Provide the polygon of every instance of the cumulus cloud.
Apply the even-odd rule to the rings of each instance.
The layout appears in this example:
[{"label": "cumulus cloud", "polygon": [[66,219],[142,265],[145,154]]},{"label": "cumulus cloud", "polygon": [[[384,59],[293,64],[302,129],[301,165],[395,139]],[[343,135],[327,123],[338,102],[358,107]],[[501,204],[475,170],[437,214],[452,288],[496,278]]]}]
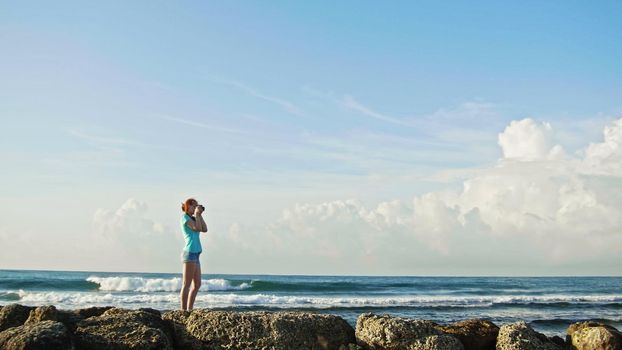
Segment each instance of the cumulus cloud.
[{"label": "cumulus cloud", "polygon": [[[604,141],[590,144],[579,156],[566,155],[561,147],[554,143],[554,128],[549,124],[528,119],[511,122],[499,135],[498,140],[504,155],[494,167],[480,170],[464,181],[461,190],[433,192],[414,197],[411,201],[385,201],[370,209],[357,200],[339,200],[315,205],[302,204],[286,209],[278,220],[260,229],[234,224],[227,233],[214,235],[209,238],[209,246],[218,257],[220,251],[226,251],[229,256],[243,255],[256,261],[255,268],[264,268],[279,272],[330,272],[340,265],[343,273],[383,272],[412,273],[435,272],[434,267],[439,265],[445,273],[552,273],[614,273],[622,262],[622,150],[622,118],[605,127]],[[506,270],[495,270],[494,265],[505,266]]]},{"label": "cumulus cloud", "polygon": [[145,238],[163,233],[163,226],[153,220],[146,218],[148,207],[146,203],[130,198],[115,211],[104,209],[98,209],[94,215],[94,226],[97,231],[104,236],[111,239],[116,239],[130,237]]},{"label": "cumulus cloud", "polygon": [[[605,256],[614,256],[622,251],[622,212],[619,199],[622,192],[622,186],[606,186],[612,182],[620,183],[622,172],[612,166],[613,150],[618,148],[622,139],[614,137],[622,127],[620,119],[605,128],[605,142],[590,144],[583,159],[560,157],[564,153],[559,146],[553,144],[552,127],[546,123],[538,123],[530,119],[514,121],[499,135],[499,143],[503,150],[504,157],[495,167],[482,172],[464,182],[462,191],[446,197],[443,201],[447,207],[456,208],[454,217],[462,223],[461,227],[466,229],[465,215],[477,212],[477,220],[481,221],[491,237],[522,237],[532,244],[531,248],[539,256],[556,263],[573,262]],[[603,168],[611,178],[602,178]],[[593,165],[588,170],[585,163]],[[468,229],[466,234],[472,233],[473,229]],[[461,231],[454,228],[452,232]]]},{"label": "cumulus cloud", "polygon": [[119,262],[123,263],[118,268],[122,270],[129,270],[141,266],[150,266],[150,270],[170,270],[172,262],[178,260],[181,244],[179,234],[162,224],[148,217],[148,205],[131,197],[116,210],[98,209],[93,215],[93,241],[98,250],[98,254],[109,257],[109,263],[116,267]]},{"label": "cumulus cloud", "polygon": [[[302,204],[284,210],[278,220],[259,229],[233,224],[227,233],[208,235],[206,247],[216,264],[224,260],[229,268],[238,268],[244,271],[259,269],[252,272],[271,271],[282,273],[336,273],[340,271],[353,271],[348,268],[354,264],[363,264],[368,270],[386,266],[384,259],[390,260],[384,252],[388,252],[392,245],[390,238],[404,239],[398,237],[406,225],[405,221],[413,209],[398,201],[381,203],[374,209],[368,209],[358,200],[337,200],[316,205]],[[247,265],[249,260],[253,265]]]},{"label": "cumulus cloud", "polygon": [[11,232],[7,226],[0,226],[0,266],[6,267],[11,265],[14,261],[20,262],[23,258],[23,253],[22,251],[23,247],[32,247],[32,242],[36,240],[37,237],[31,232],[20,232],[20,234],[16,234]]},{"label": "cumulus cloud", "polygon": [[[487,228],[491,237],[521,237],[532,243],[531,249],[546,260],[558,263],[576,262],[597,257],[614,256],[622,251],[622,212],[619,199],[622,192],[622,186],[606,186],[620,181],[622,177],[620,169],[612,166],[613,150],[619,147],[621,139],[614,136],[622,127],[620,119],[605,128],[605,142],[591,144],[587,149],[584,158],[574,158],[562,157],[563,152],[559,146],[553,144],[552,127],[546,123],[538,123],[530,119],[514,121],[499,135],[499,143],[503,149],[504,158],[495,167],[480,173],[464,182],[462,191],[443,200],[447,206],[457,208],[454,216],[464,223],[465,214],[476,210],[478,218]],[[607,169],[608,178],[602,178],[603,169]],[[585,163],[593,165],[589,169],[585,167]]]},{"label": "cumulus cloud", "polygon": [[504,157],[510,159],[535,160],[560,157],[563,153],[561,146],[553,144],[553,131],[551,125],[545,122],[538,123],[531,119],[527,118],[519,121],[512,121],[498,137],[498,142],[502,149]]},{"label": "cumulus cloud", "polygon": [[619,176],[622,172],[622,119],[620,119],[607,126],[606,126],[603,133],[604,141],[600,143],[594,143],[590,144],[585,151],[585,156],[583,165],[584,167],[583,171],[587,173],[593,173],[597,174]]}]

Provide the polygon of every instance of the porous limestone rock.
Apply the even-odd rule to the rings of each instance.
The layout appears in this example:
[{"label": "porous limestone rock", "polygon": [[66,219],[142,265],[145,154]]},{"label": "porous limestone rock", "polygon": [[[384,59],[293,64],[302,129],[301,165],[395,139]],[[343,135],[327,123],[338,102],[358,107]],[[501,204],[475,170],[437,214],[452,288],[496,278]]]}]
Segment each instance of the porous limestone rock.
[{"label": "porous limestone rock", "polygon": [[205,348],[242,350],[249,349],[294,350],[298,349],[319,350],[338,349],[343,345],[347,346],[355,342],[354,331],[346,321],[335,315],[317,314],[297,312],[246,312],[195,310],[189,313],[174,311],[163,314],[163,319],[176,323],[175,330],[175,343],[190,349],[198,349],[201,345]]},{"label": "porous limestone rock", "polygon": [[518,322],[501,326],[498,334],[496,348],[498,350],[560,350],[564,348],[550,340],[544,335],[535,331],[523,321]]},{"label": "porous limestone rock", "polygon": [[162,319],[169,323],[169,327],[173,330],[173,342],[175,346],[175,349],[194,350],[199,350],[203,349],[203,343],[198,339],[190,334],[186,328],[186,322],[191,312],[186,311],[176,310],[174,311],[162,312]]},{"label": "porous limestone rock", "polygon": [[12,327],[22,326],[28,318],[31,310],[35,308],[31,307],[25,306],[18,304],[10,304],[4,306],[0,311],[0,332]]},{"label": "porous limestone rock", "polygon": [[102,349],[165,349],[173,349],[171,334],[166,322],[162,321],[158,316],[148,312],[137,310],[130,310],[111,308],[99,316],[93,316],[80,321],[77,325],[74,335],[76,348],[97,350]]},{"label": "porous limestone rock", "polygon": [[34,309],[30,311],[28,319],[25,322],[25,324],[32,324],[43,321],[48,320],[54,321],[58,321],[58,312],[55,306],[49,305],[51,306],[41,306]]},{"label": "porous limestone rock", "polygon": [[72,312],[78,315],[82,318],[87,318],[95,316],[99,316],[103,314],[105,312],[113,308],[112,306],[107,306],[103,307],[93,307],[78,309],[77,309]]},{"label": "porous limestone rock", "polygon": [[359,316],[356,326],[356,336],[358,344],[366,349],[381,350],[399,350],[403,349],[418,350],[438,350],[442,349],[453,350],[463,349],[462,343],[456,338],[441,331],[438,324],[430,321],[408,319],[386,315],[376,315],[367,313]]},{"label": "porous limestone rock", "polygon": [[472,319],[454,323],[446,326],[440,326],[439,329],[446,333],[454,336],[462,342],[465,350],[495,350],[496,342],[499,331],[499,327],[490,321],[484,320]]},{"label": "porous limestone rock", "polygon": [[449,335],[442,334],[444,335],[434,335],[430,336],[420,339],[415,340],[408,348],[408,350],[460,350],[464,349],[463,344],[456,337]]},{"label": "porous limestone rock", "polygon": [[49,320],[45,320],[40,322],[34,322],[11,328],[0,332],[0,349],[5,350],[68,350],[73,348],[68,330],[62,323]]},{"label": "porous limestone rock", "polygon": [[600,323],[588,321],[589,322],[581,322],[570,325],[567,331],[567,342],[571,344],[576,350],[622,350],[622,334],[616,328]]}]

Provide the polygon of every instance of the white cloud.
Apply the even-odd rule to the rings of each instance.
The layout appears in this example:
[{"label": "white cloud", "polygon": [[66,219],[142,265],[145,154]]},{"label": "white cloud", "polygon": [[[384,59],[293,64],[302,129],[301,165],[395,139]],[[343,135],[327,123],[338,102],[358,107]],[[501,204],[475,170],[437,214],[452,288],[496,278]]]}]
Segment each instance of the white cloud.
[{"label": "white cloud", "polygon": [[584,171],[588,173],[592,172],[597,174],[619,176],[622,172],[622,119],[619,119],[606,126],[603,133],[604,141],[600,143],[594,143],[590,144],[585,151],[584,167]]},{"label": "white cloud", "polygon": [[109,264],[120,270],[130,270],[143,269],[148,265],[148,270],[155,271],[170,270],[171,266],[179,257],[183,243],[179,233],[148,217],[148,207],[146,203],[130,198],[116,210],[98,209],[93,216],[93,233],[92,238],[100,256],[109,256]]},{"label": "white cloud", "polygon": [[5,226],[0,226],[0,266],[6,268],[15,264],[15,262],[19,262],[23,260],[24,253],[23,251],[24,247],[29,247],[32,253],[38,253],[38,249],[34,250],[32,242],[38,238],[36,234],[29,229],[17,231],[18,230],[11,230]]},{"label": "white cloud", "polygon": [[[493,167],[458,171],[457,177],[463,179],[462,187],[452,187],[415,196],[410,189],[391,197],[403,200],[388,200],[380,188],[388,181],[398,181],[390,175],[378,183],[368,182],[368,188],[357,187],[358,193],[379,193],[371,201],[345,200],[324,201],[331,195],[327,192],[310,198],[322,198],[313,204],[301,204],[286,208],[276,220],[249,218],[250,207],[257,206],[257,216],[273,212],[277,194],[266,191],[253,201],[239,203],[219,212],[213,209],[209,232],[203,239],[205,253],[202,257],[206,272],[321,274],[548,274],[619,274],[622,249],[622,171],[619,160],[621,119],[606,126],[603,141],[590,143],[579,155],[551,156],[556,137],[554,127],[532,120],[512,122],[498,137],[513,135],[516,145],[507,143],[515,157],[503,157]],[[81,269],[170,271],[177,269],[183,239],[177,227],[170,228],[159,221],[174,225],[167,209],[162,211],[166,217],[156,218],[145,202],[129,199],[116,208],[97,210],[92,217],[93,233],[82,236],[83,224],[72,236],[35,239],[22,233],[19,238],[10,236],[16,227],[6,224],[0,230],[3,252],[1,259],[8,266],[16,266],[22,248],[17,242],[20,237],[36,243],[37,259],[59,263],[58,256],[71,256],[82,264]],[[335,188],[332,177],[312,181],[331,183],[327,188]],[[292,197],[288,196],[277,203],[290,203]],[[45,251],[48,246],[64,247]],[[250,198],[240,195],[232,195],[236,198]],[[293,193],[301,197],[299,188]],[[353,196],[351,190],[344,197]],[[223,195],[230,198],[229,190]]]},{"label": "white cloud", "polygon": [[[285,210],[277,221],[260,229],[234,224],[227,234],[216,234],[210,237],[208,249],[235,268],[245,268],[221,255],[221,251],[232,257],[245,257],[242,261],[257,259],[251,268],[286,273],[335,273],[335,265],[339,273],[391,273],[434,273],[433,266],[441,266],[444,273],[593,273],[608,274],[619,273],[622,253],[622,172],[620,166],[622,118],[606,127],[604,142],[589,144],[582,159],[563,155],[561,148],[554,144],[554,129],[548,124],[526,119],[512,122],[498,137],[504,156],[494,167],[475,172],[464,182],[462,190],[433,192],[414,197],[411,203],[385,201],[372,210],[356,200],[334,201],[316,205],[302,204]],[[498,271],[496,265],[506,269]]]},{"label": "white cloud", "polygon": [[[622,177],[620,169],[607,173],[614,178],[603,179],[598,172],[589,172],[582,166],[586,162],[593,164],[596,170],[607,164],[610,158],[593,157],[590,150],[605,148],[609,150],[621,145],[619,139],[605,136],[604,142],[590,145],[584,159],[560,158],[560,148],[552,143],[552,128],[547,123],[537,123],[530,119],[512,122],[498,138],[505,157],[497,165],[465,181],[463,191],[443,200],[448,207],[456,208],[455,217],[461,221],[467,213],[477,210],[478,219],[488,227],[491,236],[528,238],[533,251],[528,256],[537,255],[550,262],[561,263],[577,262],[582,260],[615,255],[622,252],[622,208],[621,204],[622,186],[606,186],[606,183],[619,184]],[[613,135],[620,124],[619,120],[606,128],[606,135]]]},{"label": "white cloud", "polygon": [[94,225],[97,231],[107,238],[121,238],[126,237],[130,234],[134,234],[140,237],[145,237],[150,236],[158,232],[160,226],[151,220],[144,217],[147,211],[147,204],[131,198],[124,203],[116,211],[112,211],[104,209],[98,209],[94,215]]},{"label": "white cloud", "polygon": [[259,267],[255,272],[270,271],[282,273],[337,273],[347,271],[353,272],[352,265],[362,264],[365,270],[386,266],[385,261],[377,261],[388,256],[377,252],[386,250],[391,244],[389,240],[389,232],[397,233],[406,225],[403,221],[412,210],[398,201],[382,203],[375,209],[367,209],[361,202],[353,200],[339,200],[316,205],[304,204],[285,209],[278,220],[259,229],[233,224],[227,233],[209,235],[206,246],[215,263],[248,271]]},{"label": "white cloud", "polygon": [[551,124],[544,122],[538,123],[531,119],[527,118],[519,121],[512,121],[498,137],[498,142],[502,149],[504,157],[510,159],[534,160],[559,157],[563,155],[563,151],[561,146],[553,144],[552,133],[553,135]]}]

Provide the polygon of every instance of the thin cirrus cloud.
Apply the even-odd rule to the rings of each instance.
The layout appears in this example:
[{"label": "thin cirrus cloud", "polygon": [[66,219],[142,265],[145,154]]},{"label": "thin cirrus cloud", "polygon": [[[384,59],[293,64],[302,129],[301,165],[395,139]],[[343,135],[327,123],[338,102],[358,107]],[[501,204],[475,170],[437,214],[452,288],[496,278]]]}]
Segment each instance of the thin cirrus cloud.
[{"label": "thin cirrus cloud", "polygon": [[415,127],[414,123],[401,119],[392,117],[378,112],[364,105],[358,101],[353,97],[349,95],[345,95],[339,102],[342,106],[355,111],[372,118],[393,124],[402,126],[411,127]]},{"label": "thin cirrus cloud", "polygon": [[492,103],[480,102],[465,102],[451,108],[441,108],[429,114],[417,116],[396,117],[380,112],[358,100],[350,95],[346,95],[339,99],[335,99],[331,94],[323,93],[308,88],[304,91],[312,95],[326,99],[338,105],[368,117],[388,124],[407,128],[441,141],[449,141],[453,143],[462,142],[485,142],[491,140],[491,127],[502,127],[499,121],[503,119],[496,110],[496,106]]},{"label": "thin cirrus cloud", "polygon": [[202,122],[165,115],[162,115],[158,118],[165,120],[173,122],[191,126],[198,127],[214,131],[245,135],[246,134],[250,134],[250,132],[243,130],[237,129],[208,124]]},{"label": "thin cirrus cloud", "polygon": [[110,137],[97,135],[80,130],[76,129],[66,129],[67,134],[77,138],[83,140],[96,147],[101,149],[112,150],[116,152],[121,153],[123,147],[128,145],[137,144],[134,142],[126,139],[115,137]]},{"label": "thin cirrus cloud", "polygon": [[[72,128],[66,128],[62,130],[67,134],[82,141],[101,152],[101,154],[106,154],[112,156],[122,156],[128,154],[131,149],[175,150],[179,148],[169,145],[144,142],[133,138],[126,138],[115,136],[108,136],[115,134],[117,130],[110,130],[93,132],[87,128],[80,129]],[[82,150],[81,153],[89,152],[89,150]],[[74,154],[79,152],[71,152]]]},{"label": "thin cirrus cloud", "polygon": [[298,106],[293,103],[282,98],[266,94],[255,88],[243,83],[234,80],[224,79],[210,78],[206,78],[206,80],[230,86],[238,89],[252,96],[260,99],[266,101],[270,102],[277,105],[284,110],[289,113],[298,116],[304,116],[304,111]]}]

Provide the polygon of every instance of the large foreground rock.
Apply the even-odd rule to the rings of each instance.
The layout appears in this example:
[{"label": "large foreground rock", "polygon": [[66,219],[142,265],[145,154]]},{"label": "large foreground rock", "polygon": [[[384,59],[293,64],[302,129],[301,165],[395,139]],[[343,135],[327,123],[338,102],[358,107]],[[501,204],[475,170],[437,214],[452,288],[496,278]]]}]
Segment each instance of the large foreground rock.
[{"label": "large foreground rock", "polygon": [[462,343],[455,337],[444,333],[440,329],[439,325],[431,321],[407,319],[385,315],[381,316],[368,313],[362,315],[357,319],[356,330],[357,343],[366,349],[379,350],[401,350],[405,349],[412,350],[459,350],[463,349]]},{"label": "large foreground rock", "polygon": [[5,350],[66,350],[73,349],[69,333],[66,327],[61,322],[46,320],[35,323],[30,323],[8,329],[0,332],[0,349]]},{"label": "large foreground rock", "polygon": [[440,330],[456,337],[462,342],[465,350],[495,350],[496,342],[499,331],[499,327],[490,321],[473,319],[462,321],[446,326],[439,326]]},{"label": "large foreground rock", "polygon": [[576,350],[622,350],[622,333],[613,327],[604,324],[593,322],[579,322],[571,325],[567,331],[567,342],[571,344]]},{"label": "large foreground rock", "polygon": [[33,324],[44,321],[48,320],[53,321],[58,321],[58,311],[55,306],[42,306],[34,309],[30,311],[29,316],[25,323],[26,324]]},{"label": "large foreground rock", "polygon": [[75,311],[57,310],[55,306],[49,305],[51,306],[43,306],[37,307],[31,310],[28,318],[24,324],[33,324],[47,320],[56,321],[63,323],[71,332],[75,331],[77,323],[81,321],[85,318]]},{"label": "large foreground rock", "polygon": [[163,313],[162,318],[173,323],[175,334],[175,343],[177,348],[192,349],[226,349],[249,350],[253,349],[294,350],[299,349],[322,350],[346,348],[355,342],[354,330],[345,320],[335,315],[315,314],[296,312],[240,312],[196,310],[188,314],[181,311],[174,311]]},{"label": "large foreground rock", "polygon": [[90,349],[94,350],[103,349],[173,349],[170,333],[166,323],[159,316],[149,312],[137,310],[129,310],[112,308],[100,315],[87,318],[78,323],[75,332],[75,343],[77,349]]},{"label": "large foreground rock", "polygon": [[497,339],[496,350],[563,350],[562,346],[555,343],[550,340],[544,335],[535,331],[523,321],[504,325],[500,329]]},{"label": "large foreground rock", "polygon": [[24,324],[30,315],[30,311],[35,308],[16,304],[11,304],[3,307],[0,311],[0,332],[12,327],[20,326]]}]

